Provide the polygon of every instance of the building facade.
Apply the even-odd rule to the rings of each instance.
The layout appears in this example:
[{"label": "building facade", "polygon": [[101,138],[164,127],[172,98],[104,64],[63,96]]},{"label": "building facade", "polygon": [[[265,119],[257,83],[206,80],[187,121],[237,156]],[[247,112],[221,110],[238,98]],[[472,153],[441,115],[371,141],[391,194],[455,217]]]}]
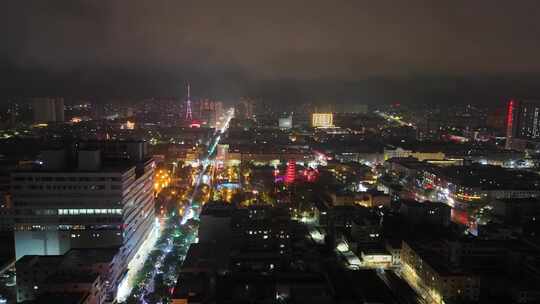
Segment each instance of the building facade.
[{"label": "building facade", "polygon": [[11,174],[14,212],[14,227],[16,258],[19,259],[26,255],[62,255],[73,248],[118,248],[118,254],[114,257],[108,278],[110,295],[112,297],[129,263],[153,227],[154,221],[154,202],[153,191],[154,161],[150,159],[145,159],[139,162],[129,160],[101,163],[99,151],[78,151],[79,164],[75,165],[64,163],[65,152],[52,150],[43,161],[43,166],[27,171],[16,171]]},{"label": "building facade", "polygon": [[64,117],[64,98],[34,98],[32,101],[32,105],[34,117],[34,123],[38,124],[42,123],[57,122],[63,122],[65,118]]},{"label": "building facade", "polygon": [[506,128],[507,126],[506,137],[506,148],[510,150],[514,145],[513,141],[540,141],[540,100],[510,100],[507,105]]},{"label": "building facade", "polygon": [[406,281],[422,296],[430,299],[432,303],[436,303],[440,304],[455,301],[478,302],[480,295],[480,277],[461,271],[458,269],[450,269],[443,263],[435,260],[438,258],[430,253],[425,253],[411,244],[403,241],[401,252],[402,274]]},{"label": "building facade", "polygon": [[313,113],[312,116],[312,126],[316,128],[329,128],[334,126],[333,117],[333,113]]}]

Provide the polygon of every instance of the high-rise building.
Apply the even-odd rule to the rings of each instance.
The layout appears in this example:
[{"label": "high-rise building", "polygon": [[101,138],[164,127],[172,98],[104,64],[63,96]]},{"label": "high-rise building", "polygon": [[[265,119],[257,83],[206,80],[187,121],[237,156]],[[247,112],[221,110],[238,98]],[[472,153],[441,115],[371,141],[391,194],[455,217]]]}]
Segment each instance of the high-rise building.
[{"label": "high-rise building", "polygon": [[366,104],[361,104],[354,102],[352,103],[347,103],[343,104],[339,107],[341,111],[341,112],[346,113],[365,114],[369,113],[368,112],[368,105]]},{"label": "high-rise building", "polygon": [[215,127],[220,118],[223,114],[223,104],[221,101],[217,101],[206,99],[201,99],[198,104],[198,109],[199,109],[197,118],[201,120],[202,123],[211,127]]},{"label": "high-rise building", "polygon": [[495,131],[499,132],[504,133],[504,132],[506,128],[506,110],[507,110],[505,106],[501,106],[491,110],[487,113],[486,122],[486,126]]},{"label": "high-rise building", "polygon": [[34,123],[38,124],[39,123],[60,122],[64,121],[64,98],[48,98],[33,98],[32,103],[34,118]]},{"label": "high-rise building", "polygon": [[280,117],[278,120],[278,122],[279,128],[284,129],[288,129],[292,128],[293,122],[292,123],[293,118],[292,115],[287,116],[289,117]]},{"label": "high-rise building", "polygon": [[254,99],[248,98],[242,98],[239,103],[235,108],[235,117],[241,119],[252,119],[254,114],[255,106],[256,102]]},{"label": "high-rise building", "polygon": [[540,100],[514,100],[509,101],[507,106],[506,125],[506,148],[511,148],[514,140],[535,141],[540,140]]},{"label": "high-rise building", "polygon": [[312,116],[312,126],[318,128],[329,128],[334,126],[333,123],[333,113],[313,113]]},{"label": "high-rise building", "polygon": [[217,147],[217,152],[216,159],[222,161],[227,161],[229,157],[228,158],[229,150],[229,145],[227,144],[219,144]]},{"label": "high-rise building", "polygon": [[[83,143],[76,145],[76,149],[54,150],[42,152],[41,165],[30,170],[15,171],[11,173],[11,183],[15,216],[14,230],[16,257],[18,259],[26,255],[62,255],[73,248],[117,248],[117,253],[111,262],[112,266],[107,277],[109,297],[114,297],[117,287],[126,271],[128,263],[133,259],[137,251],[152,229],[154,222],[153,174],[155,165],[153,160],[137,152],[145,151],[143,142],[128,142],[121,144],[114,142],[103,142],[99,145],[95,142],[89,144]],[[116,154],[122,147],[125,152]]]}]

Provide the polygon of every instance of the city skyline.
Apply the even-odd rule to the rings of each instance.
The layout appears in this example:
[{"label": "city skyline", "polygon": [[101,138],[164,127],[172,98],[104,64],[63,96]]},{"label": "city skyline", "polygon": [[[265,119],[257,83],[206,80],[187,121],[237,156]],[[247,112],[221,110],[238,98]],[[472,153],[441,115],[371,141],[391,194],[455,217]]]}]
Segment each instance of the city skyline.
[{"label": "city skyline", "polygon": [[46,5],[38,1],[24,2],[9,1],[2,15],[2,35],[7,38],[0,48],[0,64],[1,94],[5,96],[163,96],[180,95],[187,80],[217,98],[226,99],[249,95],[265,97],[273,102],[288,98],[287,102],[315,98],[365,100],[370,103],[387,102],[398,99],[420,103],[475,102],[492,103],[504,98],[536,97],[534,89],[540,82],[540,62],[536,55],[540,49],[535,35],[540,29],[533,21],[540,13],[533,0],[516,3],[484,1],[456,1],[434,4],[417,0],[406,4],[358,1],[339,3],[289,1],[262,5],[240,0],[223,5],[202,1],[177,3],[162,1],[155,2],[133,1],[126,5],[119,3],[94,4],[86,1],[62,1]]},{"label": "city skyline", "polygon": [[310,1],[96,0],[6,1],[0,17],[0,152],[0,303],[45,304],[156,304],[175,303],[224,304],[334,304],[357,303],[404,304],[540,304],[540,115],[540,5],[539,1],[459,0],[426,1],[364,0]]}]

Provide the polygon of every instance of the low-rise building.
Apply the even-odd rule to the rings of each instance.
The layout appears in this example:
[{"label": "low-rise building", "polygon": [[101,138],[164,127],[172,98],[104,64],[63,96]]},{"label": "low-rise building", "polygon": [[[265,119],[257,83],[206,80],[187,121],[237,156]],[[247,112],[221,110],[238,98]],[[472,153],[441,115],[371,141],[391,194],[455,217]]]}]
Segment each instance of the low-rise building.
[{"label": "low-rise building", "polygon": [[443,193],[457,203],[472,203],[484,201],[487,199],[498,199],[521,198],[540,197],[540,177],[535,173],[527,171],[507,169],[497,166],[474,164],[468,166],[432,167],[423,170],[420,182],[425,189],[435,189]]},{"label": "low-rise building", "polygon": [[533,221],[540,220],[540,198],[511,198],[509,199],[505,199],[493,200],[490,204],[493,209],[493,214],[507,224],[521,224]]},{"label": "low-rise building", "polygon": [[20,259],[16,262],[17,276],[17,301],[21,302],[38,299],[41,295],[62,294],[78,295],[80,303],[91,304],[100,304],[105,302],[106,298],[107,286],[105,281],[111,268],[111,262],[113,258],[117,253],[118,249],[114,248],[112,249],[73,249],[63,255],[27,255]]},{"label": "low-rise building", "polygon": [[445,153],[438,151],[418,151],[408,150],[398,147],[394,149],[384,149],[384,159],[386,160],[394,158],[406,158],[411,157],[417,159],[421,161],[426,160],[442,160],[446,157]]},{"label": "low-rise building", "polygon": [[451,216],[451,207],[443,203],[426,201],[421,203],[416,201],[408,200],[402,200],[399,211],[410,223],[417,224],[424,224],[439,225],[445,227],[450,226]]},{"label": "low-rise building", "polygon": [[440,304],[455,301],[462,301],[477,302],[480,297],[480,277],[471,273],[455,268],[439,258],[436,252],[425,250],[416,244],[403,241],[401,254],[402,270],[403,276],[412,287],[423,296],[430,298],[432,303],[436,303]]},{"label": "low-rise building", "polygon": [[355,202],[357,204],[364,207],[371,208],[375,208],[384,207],[389,208],[391,203],[390,195],[384,193],[384,192],[373,189],[365,192],[361,194]]}]

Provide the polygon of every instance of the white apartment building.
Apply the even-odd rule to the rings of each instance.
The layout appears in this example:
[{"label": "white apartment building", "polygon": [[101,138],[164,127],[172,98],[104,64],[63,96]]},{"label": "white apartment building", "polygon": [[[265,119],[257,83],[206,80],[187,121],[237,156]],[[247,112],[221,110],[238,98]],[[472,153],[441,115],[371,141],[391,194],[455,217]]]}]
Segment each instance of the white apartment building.
[{"label": "white apartment building", "polygon": [[117,248],[118,252],[111,263],[110,273],[108,278],[111,296],[116,292],[116,288],[126,271],[128,262],[132,259],[152,228],[155,221],[154,210],[153,181],[155,163],[152,159],[142,159],[141,161],[121,160],[102,164],[100,150],[78,151],[78,165],[67,165],[64,151],[50,151],[44,153],[44,166],[32,170],[13,172],[11,176],[11,187],[13,195],[15,248],[17,260],[26,255],[62,255],[72,248]]}]

